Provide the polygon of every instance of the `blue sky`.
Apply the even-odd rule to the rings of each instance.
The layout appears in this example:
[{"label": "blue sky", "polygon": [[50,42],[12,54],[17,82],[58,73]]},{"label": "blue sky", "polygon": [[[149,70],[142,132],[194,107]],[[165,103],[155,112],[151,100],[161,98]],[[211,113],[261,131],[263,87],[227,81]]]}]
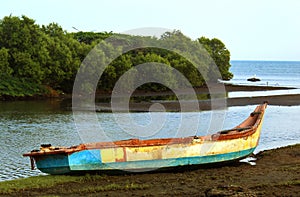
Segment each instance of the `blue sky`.
[{"label": "blue sky", "polygon": [[143,0],[110,0],[106,1],[94,0],[85,0],[83,1],[75,0],[8,0],[1,2],[0,11],[0,19],[11,14],[15,16],[25,15],[36,20],[37,24],[46,25],[52,22],[56,22],[69,32],[74,31],[73,26],[82,31],[105,31],[122,32],[137,28],[148,27],[157,27],[180,30],[186,35],[194,39],[204,36],[211,38],[215,37],[222,40],[230,51],[232,60],[296,60],[300,61],[300,1],[296,0],[186,0],[153,0],[149,1]]}]

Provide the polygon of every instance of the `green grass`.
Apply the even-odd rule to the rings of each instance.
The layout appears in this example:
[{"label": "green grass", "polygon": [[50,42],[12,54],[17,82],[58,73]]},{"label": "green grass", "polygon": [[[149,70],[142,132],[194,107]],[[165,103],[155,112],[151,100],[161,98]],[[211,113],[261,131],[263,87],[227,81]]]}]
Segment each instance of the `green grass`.
[{"label": "green grass", "polygon": [[69,182],[77,182],[81,180],[77,177],[73,176],[36,176],[38,177],[33,177],[8,181],[0,182],[0,194],[8,194],[27,189],[34,189],[47,188],[52,187],[58,184]]},{"label": "green grass", "polygon": [[145,184],[140,184],[129,182],[119,183],[121,184],[112,183],[101,185],[95,184],[98,182],[106,182],[107,176],[97,175],[90,175],[88,174],[84,176],[68,176],[64,175],[50,176],[41,176],[19,179],[10,181],[0,182],[0,195],[8,195],[15,194],[26,191],[32,191],[34,192],[39,191],[43,191],[52,190],[53,188],[57,189],[53,192],[61,195],[66,194],[79,193],[83,194],[94,193],[104,191],[112,191],[121,190],[119,191],[128,190],[142,190],[148,188],[149,186]]},{"label": "green grass", "polygon": [[300,187],[300,180],[289,180],[291,181],[281,182],[277,183],[279,184],[275,184],[275,186],[295,186],[299,185]]},{"label": "green grass", "polygon": [[76,190],[73,192],[80,193],[94,193],[104,191],[108,191],[125,190],[141,190],[149,188],[149,186],[145,184],[139,184],[131,183],[121,184],[123,185],[113,183],[108,185],[102,186],[92,186],[86,187],[82,189]]}]

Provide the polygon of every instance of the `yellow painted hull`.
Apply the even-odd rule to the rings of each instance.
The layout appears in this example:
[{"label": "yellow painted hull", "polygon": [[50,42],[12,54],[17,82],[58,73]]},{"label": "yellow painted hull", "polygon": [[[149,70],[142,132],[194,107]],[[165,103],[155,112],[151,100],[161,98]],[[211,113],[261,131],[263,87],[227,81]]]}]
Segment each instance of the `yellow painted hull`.
[{"label": "yellow painted hull", "polygon": [[51,147],[41,149],[41,151],[24,154],[24,156],[30,156],[35,162],[37,166],[41,171],[52,174],[60,174],[85,171],[108,171],[115,170],[138,171],[153,170],[163,168],[203,164],[215,163],[240,159],[245,157],[252,153],[257,146],[261,132],[265,108],[268,104],[264,104],[257,107],[248,119],[236,127],[230,130],[218,132],[213,135],[198,137],[194,137],[146,140],[140,140],[136,139],[113,142],[109,143],[105,142],[83,144],[76,147],[66,148],[57,148],[51,149]]}]

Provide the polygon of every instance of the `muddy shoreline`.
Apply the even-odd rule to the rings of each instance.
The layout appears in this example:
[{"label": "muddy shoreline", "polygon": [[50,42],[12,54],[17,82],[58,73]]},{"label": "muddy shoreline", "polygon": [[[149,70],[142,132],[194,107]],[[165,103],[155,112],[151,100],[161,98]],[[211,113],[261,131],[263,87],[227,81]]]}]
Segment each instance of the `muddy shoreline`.
[{"label": "muddy shoreline", "polygon": [[[180,103],[176,100],[168,100],[154,101],[156,100],[147,101],[143,100],[138,102],[134,101],[129,103],[129,111],[142,112],[147,112],[153,104],[158,104],[164,107],[156,108],[150,110],[157,111],[197,111],[201,110],[222,109],[233,106],[237,106],[254,105],[261,104],[266,101],[271,105],[291,106],[300,105],[300,94],[293,94],[289,95],[260,96],[254,97],[232,98],[219,99],[217,98],[213,100],[208,99],[204,99],[195,101],[184,101]],[[218,85],[212,87],[213,91],[218,92],[227,93],[231,92],[248,91],[259,91],[282,90],[287,90],[295,88],[283,87],[259,86],[246,86],[227,84],[222,87]],[[158,92],[137,91],[133,93],[132,97],[144,97],[167,96],[174,95],[172,91]],[[96,111],[101,112],[110,112],[112,111],[110,102],[96,102]],[[195,88],[196,94],[208,94],[210,90],[206,87]],[[96,99],[110,98],[110,94],[106,92],[96,94]],[[116,111],[125,112],[127,109],[121,106],[113,109]],[[183,104],[185,107],[181,108]]]},{"label": "muddy shoreline", "polygon": [[[222,166],[217,166],[210,168],[198,169],[189,171],[179,172],[134,175],[121,177],[109,177],[114,180],[123,182],[128,180],[140,183],[146,183],[150,185],[149,189],[145,189],[141,191],[127,191],[121,195],[160,196],[246,196],[297,196],[300,192],[300,144],[272,150],[264,151],[253,156],[256,160],[255,166],[239,162]],[[115,196],[122,196],[114,192],[106,192],[102,195]]]}]

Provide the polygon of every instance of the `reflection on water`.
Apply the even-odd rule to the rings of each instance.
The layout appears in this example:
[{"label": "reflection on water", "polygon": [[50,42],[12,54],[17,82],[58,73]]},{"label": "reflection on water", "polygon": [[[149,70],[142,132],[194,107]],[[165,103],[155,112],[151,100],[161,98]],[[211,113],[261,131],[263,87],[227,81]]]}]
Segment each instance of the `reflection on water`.
[{"label": "reflection on water", "polygon": [[[136,103],[143,102],[162,101],[166,102],[169,101],[178,101],[178,99],[176,95],[171,92],[166,92],[166,95],[148,96],[140,96],[142,95],[136,96],[131,96],[130,98],[130,102],[134,102]],[[207,93],[202,93],[204,94],[196,94],[196,98],[199,100],[206,100],[211,98],[211,95]],[[103,98],[98,98],[96,99],[96,103],[107,103],[111,102],[111,99],[108,97],[101,97]],[[190,95],[186,94],[188,95],[180,95],[182,100],[190,100],[195,98],[195,95]],[[224,94],[216,94],[215,93],[214,98],[224,98]]]},{"label": "reflection on water", "polygon": [[38,170],[32,171],[28,168],[29,163],[28,158],[23,158],[21,154],[34,149],[38,149],[40,143],[57,143],[69,145],[80,143],[79,137],[75,131],[71,112],[62,110],[61,102],[56,101],[24,101],[0,103],[0,129],[1,133],[0,138],[0,151],[1,149],[0,160],[1,164],[0,171],[0,180],[14,179],[20,177],[25,177],[40,174]]},{"label": "reflection on water", "polygon": [[[7,102],[0,102],[0,129],[1,133],[0,138],[0,164],[0,181],[43,174],[37,170],[31,171],[28,158],[23,158],[22,154],[33,149],[38,149],[40,144],[49,143],[60,146],[70,146],[82,143],[81,134],[77,132],[73,117],[72,111],[67,110],[70,106],[68,102],[54,101],[29,101]],[[288,107],[268,106],[263,127],[260,143],[256,151],[283,146],[290,144],[299,143],[300,135],[300,106]],[[184,127],[184,135],[203,135],[212,132],[209,130],[224,129],[228,129],[238,124],[248,116],[255,106],[244,106],[242,107],[231,107],[225,110],[225,119],[223,120],[220,112],[217,123],[211,119],[212,115],[211,111],[182,113],[188,119],[199,118],[199,126],[196,132],[192,128],[193,125]],[[166,119],[163,126],[156,132],[152,135],[145,138],[172,137],[178,135],[178,130],[182,124],[182,114],[167,112],[162,114],[158,112],[152,114],[154,117],[163,115]],[[115,140],[126,139],[136,137],[120,128],[111,113],[97,113],[99,123],[109,138]],[[152,119],[150,113],[129,113],[130,117],[139,125],[149,125]],[[119,115],[129,115],[124,112]],[[127,126],[130,131],[130,125]],[[216,125],[220,125],[219,129]]]}]

